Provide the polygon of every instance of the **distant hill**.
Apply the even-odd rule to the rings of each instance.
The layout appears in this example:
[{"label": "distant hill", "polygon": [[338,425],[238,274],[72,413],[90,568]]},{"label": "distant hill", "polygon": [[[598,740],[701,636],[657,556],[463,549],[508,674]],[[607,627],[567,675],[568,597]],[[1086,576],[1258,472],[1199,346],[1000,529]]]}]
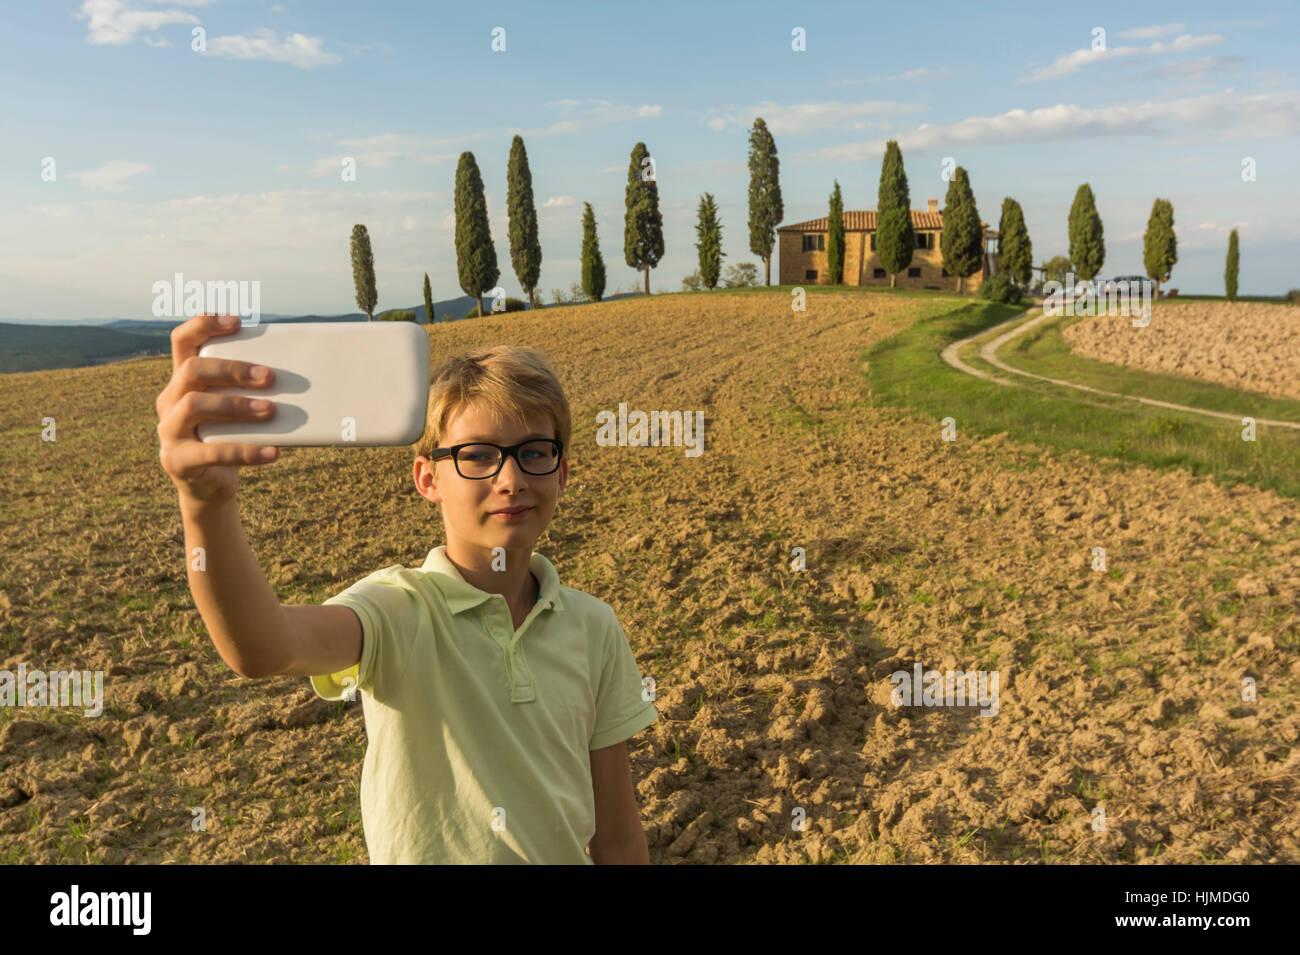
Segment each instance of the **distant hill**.
[{"label": "distant hill", "polygon": [[72,325],[50,326],[0,323],[0,373],[22,372],[95,365],[134,356],[170,353],[170,326],[164,331],[129,333],[110,328],[90,325]]},{"label": "distant hill", "polygon": [[[24,372],[97,365],[133,357],[170,355],[170,331],[184,320],[119,319],[74,323],[45,320],[0,322],[0,373]],[[293,316],[265,313],[260,317],[263,323],[355,322],[367,320],[363,312],[353,312],[334,316],[310,315]],[[479,303],[474,297],[461,297],[434,303],[437,322],[460,320]],[[427,324],[424,305],[411,306],[418,324]],[[643,294],[638,292],[609,295],[603,299],[607,301]]]},{"label": "distant hill", "polygon": [[[112,319],[74,323],[44,320],[0,322],[0,373],[24,372],[98,365],[127,358],[170,354],[170,333],[183,319],[160,320]],[[338,315],[288,315],[265,313],[261,316],[262,323],[354,322],[367,320],[363,312]],[[439,323],[451,316],[460,319],[477,304],[475,298],[463,297],[434,303],[434,312]],[[427,324],[423,303],[408,309],[416,313],[417,324]]]}]

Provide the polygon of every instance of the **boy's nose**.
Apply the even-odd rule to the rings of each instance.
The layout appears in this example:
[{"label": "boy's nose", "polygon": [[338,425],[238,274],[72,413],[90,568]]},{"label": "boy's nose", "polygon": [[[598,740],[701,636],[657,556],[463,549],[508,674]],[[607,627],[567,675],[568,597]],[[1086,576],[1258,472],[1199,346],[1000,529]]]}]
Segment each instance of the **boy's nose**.
[{"label": "boy's nose", "polygon": [[507,469],[511,469],[508,478],[513,483],[517,483],[526,480],[527,475],[522,469],[513,455],[507,455],[495,479],[499,481],[506,476]]}]

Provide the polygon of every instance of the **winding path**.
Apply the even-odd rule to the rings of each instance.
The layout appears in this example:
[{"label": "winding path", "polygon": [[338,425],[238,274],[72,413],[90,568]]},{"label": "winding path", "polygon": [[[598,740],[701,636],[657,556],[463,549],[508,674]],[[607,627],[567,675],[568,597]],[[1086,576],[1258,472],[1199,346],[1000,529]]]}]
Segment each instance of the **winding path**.
[{"label": "winding path", "polygon": [[[997,350],[1008,342],[1046,320],[1056,316],[1050,316],[1045,312],[1018,327],[1004,332],[982,346],[980,352],[981,359],[998,368],[1014,374],[1100,395],[1131,400],[1154,406],[1225,419],[1239,424],[1244,416],[1206,410],[1163,401],[1102,390],[1085,385],[1035,374],[1012,367],[997,357]],[[958,370],[998,384],[1010,386],[1014,383],[968,365],[957,356],[961,348],[988,333],[1012,325],[1033,309],[1027,309],[1001,323],[967,338],[950,343],[940,354],[944,361]],[[1300,423],[1263,418],[1257,418],[1255,423],[1300,430]]]}]

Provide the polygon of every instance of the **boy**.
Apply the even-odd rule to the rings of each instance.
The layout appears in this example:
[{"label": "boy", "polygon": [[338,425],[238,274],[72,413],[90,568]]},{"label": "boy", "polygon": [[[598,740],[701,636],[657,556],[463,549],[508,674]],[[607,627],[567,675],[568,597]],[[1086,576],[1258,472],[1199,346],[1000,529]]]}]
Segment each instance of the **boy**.
[{"label": "boy", "polygon": [[327,699],[350,698],[360,689],[369,742],[360,779],[363,826],[372,863],[648,863],[648,853],[627,760],[625,740],[655,721],[656,707],[643,700],[640,675],[617,616],[605,602],[561,584],[551,562],[532,551],[567,483],[571,417],[563,389],[541,351],[503,345],[450,358],[432,377],[426,432],[414,447],[416,490],[441,509],[447,537],[418,570],[398,565],[380,569],[319,606],[279,606],[242,534],[234,501],[238,465],[260,463],[257,445],[201,444],[193,427],[203,416],[265,418],[246,398],[206,394],[204,385],[267,385],[249,375],[248,363],[196,357],[207,337],[235,330],[204,314],[173,331],[174,378],[158,399],[161,460],[180,490],[187,553],[204,546],[208,568],[189,571],[191,591],[216,646],[226,663],[246,677],[309,676],[315,693]]}]

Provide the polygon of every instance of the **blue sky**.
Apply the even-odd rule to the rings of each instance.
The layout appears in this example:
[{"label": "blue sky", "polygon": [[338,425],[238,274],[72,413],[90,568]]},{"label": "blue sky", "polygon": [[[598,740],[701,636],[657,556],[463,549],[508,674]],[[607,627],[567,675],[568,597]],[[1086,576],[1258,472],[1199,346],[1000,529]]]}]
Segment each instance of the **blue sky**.
[{"label": "blue sky", "polygon": [[[1078,184],[1091,183],[1107,236],[1103,275],[1142,273],[1141,237],[1156,196],[1173,201],[1180,253],[1170,284],[1185,292],[1222,293],[1227,233],[1240,229],[1242,294],[1277,294],[1300,284],[1300,70],[1294,58],[1300,15],[1291,4],[1121,3],[1065,4],[1051,12],[1040,3],[578,3],[262,2],[258,0],[54,0],[5,6],[0,41],[0,274],[2,318],[151,318],[152,284],[182,271],[188,280],[259,280],[263,313],[355,312],[349,254],[351,226],[364,222],[373,240],[380,309],[417,305],[426,270],[437,300],[458,296],[453,235],[453,179],[460,152],[472,151],[483,174],[503,287],[520,294],[509,261],[504,182],[510,141],[519,132],[530,156],[543,253],[540,293],[578,281],[582,202],[595,208],[610,294],[641,280],[622,260],[623,198],[630,152],[643,140],[656,160],[667,254],[651,275],[651,290],[676,290],[697,265],[694,227],[700,194],[712,191],[720,205],[726,263],[758,260],[747,248],[747,143],[754,117],[766,119],[778,147],[787,224],[823,215],[836,177],[849,209],[874,209],[884,142],[900,140],[915,209],[947,193],[941,172],[946,156],[968,169],[981,217],[996,227],[1005,195],[1023,206],[1037,261],[1068,250],[1066,220]],[[341,180],[343,156],[357,159],[356,182]],[[806,31],[806,51],[791,50],[794,28]],[[491,50],[495,27],[505,28],[505,52]],[[206,53],[191,49],[194,28],[205,31]],[[1106,52],[1093,52],[1094,28],[1104,28]],[[1255,181],[1242,181],[1244,159],[1254,160]],[[54,159],[54,181],[42,180],[45,157]]]}]

